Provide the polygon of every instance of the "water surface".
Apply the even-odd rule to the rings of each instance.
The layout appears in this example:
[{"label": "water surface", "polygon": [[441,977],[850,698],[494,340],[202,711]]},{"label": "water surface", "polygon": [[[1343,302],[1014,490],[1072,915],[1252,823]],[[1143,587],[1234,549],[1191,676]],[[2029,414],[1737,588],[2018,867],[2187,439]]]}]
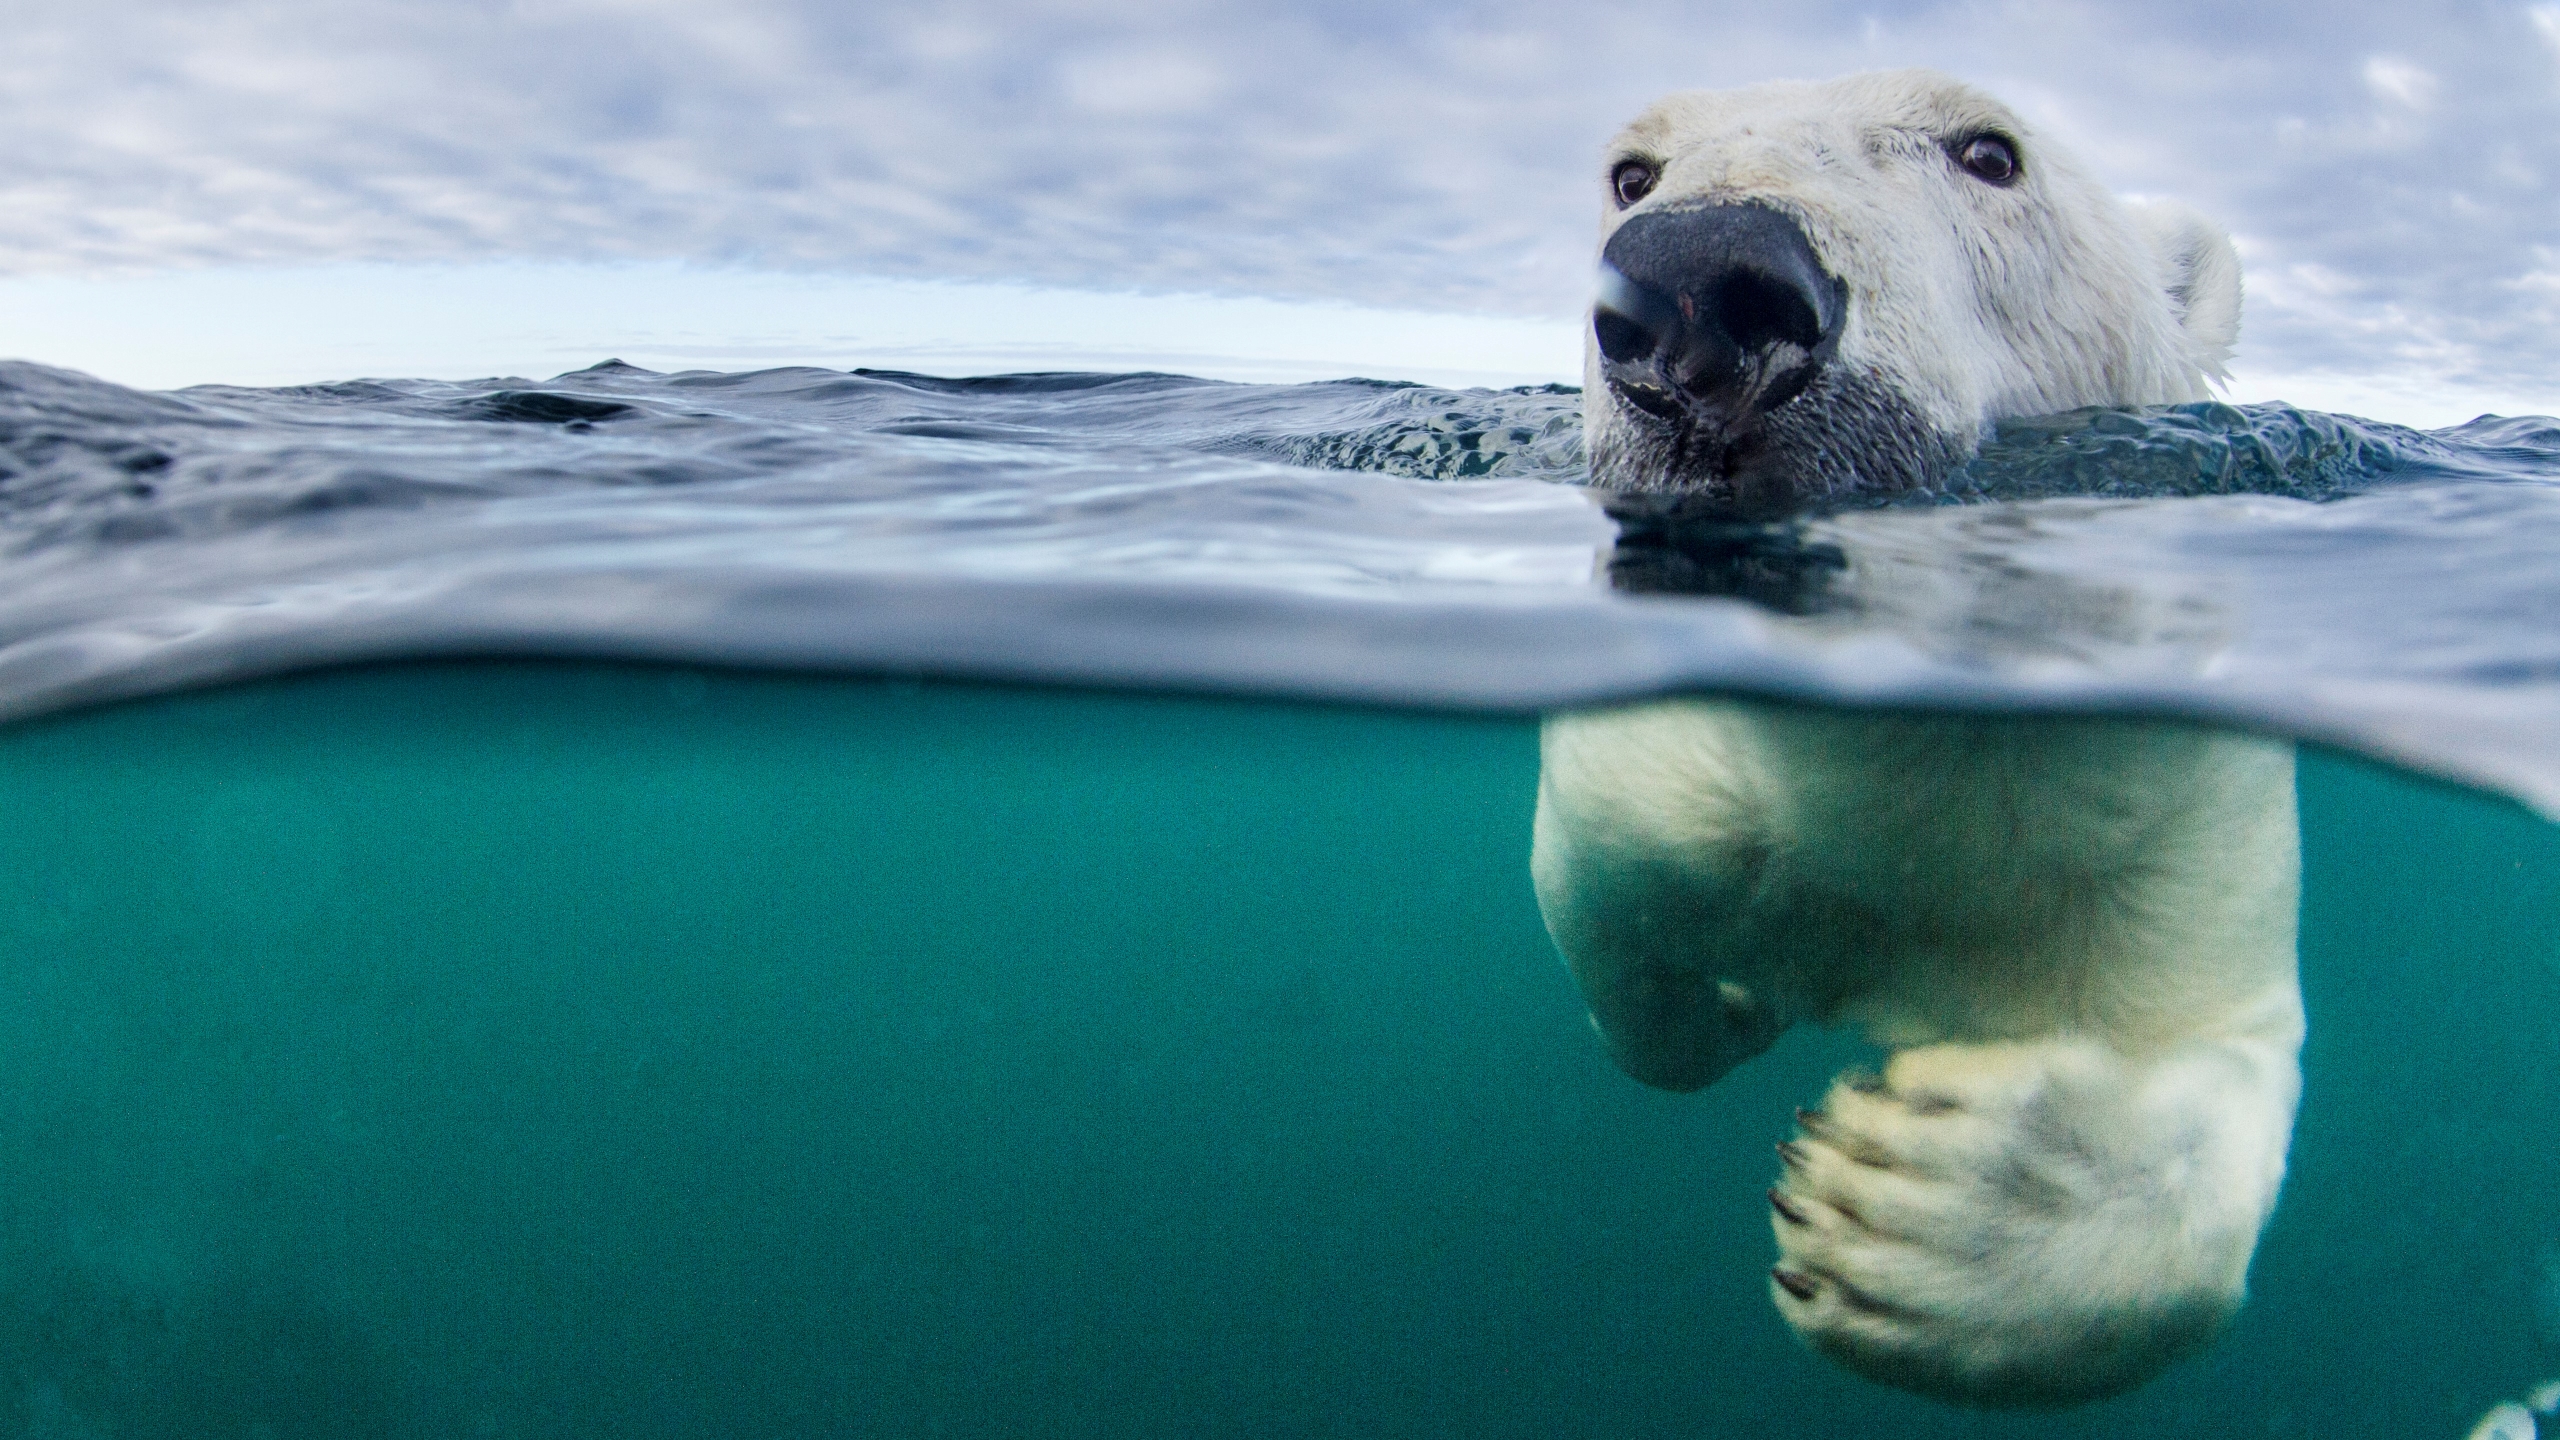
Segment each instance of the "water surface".
[{"label": "water surface", "polygon": [[2141,709],[2227,720],[2315,738],[2560,807],[2560,523],[2560,423],[2514,418],[2428,433],[2270,405],[2092,413],[2002,425],[1950,492],[1888,509],[1801,518],[1606,513],[1576,478],[1576,396],[1557,390],[1450,392],[1369,382],[1250,387],[1156,375],[1003,377],[978,381],[808,370],[660,375],[611,364],[545,381],[385,382],[150,395],[22,363],[0,372],[0,716],[343,661],[469,654],[575,655],[1121,685],[1513,712],[1704,686],[1873,703],[2066,711]]}]

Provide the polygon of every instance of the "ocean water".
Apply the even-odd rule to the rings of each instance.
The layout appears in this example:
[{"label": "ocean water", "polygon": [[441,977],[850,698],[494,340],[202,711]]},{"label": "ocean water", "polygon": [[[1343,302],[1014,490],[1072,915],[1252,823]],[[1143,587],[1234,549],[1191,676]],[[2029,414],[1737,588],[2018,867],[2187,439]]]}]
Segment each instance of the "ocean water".
[{"label": "ocean water", "polygon": [[[2560,833],[2534,811],[2560,808],[2560,425],[2511,419],[2429,434],[2268,406],[2090,414],[2005,427],[1949,493],[1814,517],[1606,503],[1575,485],[1575,396],[1372,386],[1233,387],[1167,377],[660,376],[609,366],[552,380],[138,394],[56,370],[0,366],[1,849],[0,1426],[31,1435],[2456,1435],[2560,1370]],[[2304,1100],[2287,1185],[2230,1333],[2131,1396],[2052,1414],[1963,1411],[1854,1380],[1797,1343],[1768,1302],[1770,1147],[1860,1045],[1806,1029],[1698,1096],[1648,1090],[1612,1067],[1544,930],[1528,873],[1540,712],[1693,689],[2010,714],[2157,714],[2302,738]]]}]

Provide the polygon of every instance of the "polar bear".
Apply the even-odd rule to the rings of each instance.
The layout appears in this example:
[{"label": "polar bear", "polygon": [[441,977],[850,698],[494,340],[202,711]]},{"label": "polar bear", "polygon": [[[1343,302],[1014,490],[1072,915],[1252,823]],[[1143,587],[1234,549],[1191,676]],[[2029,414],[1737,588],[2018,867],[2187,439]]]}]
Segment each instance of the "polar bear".
[{"label": "polar bear", "polygon": [[[2299,863],[2290,745],[2166,720],[1859,713],[1704,697],[1553,716],[1545,723],[1532,867],[1542,911],[1614,1059],[1640,1081],[1683,1092],[1704,1087],[1800,1021],[1856,1026],[1894,1053],[1880,1074],[1843,1075],[1779,1151],[1772,1300],[1801,1337],[1859,1374],[1945,1399],[1983,1405],[2068,1404],[2133,1387],[2209,1338],[2239,1305],[2257,1237],[2276,1200],[2298,1097],[2303,1018],[2295,961]],[[2240,272],[2228,239],[2186,211],[2120,203],[2008,109],[1947,77],[1903,72],[1670,97],[1635,120],[1608,152],[1601,292],[1588,342],[1587,443],[1597,485],[1717,498],[1747,513],[1934,483],[1998,416],[2201,398],[2236,337]]]}]

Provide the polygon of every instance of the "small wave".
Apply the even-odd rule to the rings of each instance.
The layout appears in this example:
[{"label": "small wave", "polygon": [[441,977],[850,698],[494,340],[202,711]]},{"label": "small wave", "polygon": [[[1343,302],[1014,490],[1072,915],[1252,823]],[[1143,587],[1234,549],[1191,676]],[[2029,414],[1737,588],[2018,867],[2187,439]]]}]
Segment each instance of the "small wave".
[{"label": "small wave", "polygon": [[477,653],[650,658],[1196,689],[1520,711],[1693,688],[1734,688],[1852,703],[2182,713],[2319,739],[2560,807],[2560,422],[2495,416],[2432,432],[2284,406],[2204,404],[2003,421],[1942,491],[1829,514],[1747,521],[1693,503],[1600,497],[1582,487],[1577,393],[1566,387],[1459,391],[1367,380],[1244,386],[1163,374],[1006,376],[953,380],[888,371],[653,372],[611,362],[540,381],[361,380],[301,387],[142,393],[29,363],[0,370],[0,717],[344,661]]}]

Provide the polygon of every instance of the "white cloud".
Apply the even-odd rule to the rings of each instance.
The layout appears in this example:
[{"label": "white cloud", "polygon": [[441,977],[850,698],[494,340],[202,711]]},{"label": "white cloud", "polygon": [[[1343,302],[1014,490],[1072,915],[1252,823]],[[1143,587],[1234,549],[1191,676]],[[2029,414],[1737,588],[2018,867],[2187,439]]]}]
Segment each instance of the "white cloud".
[{"label": "white cloud", "polygon": [[2437,77],[2425,70],[2408,62],[2384,56],[2376,56],[2367,60],[2361,73],[2368,88],[2378,96],[2414,111],[2431,109],[2439,84]]},{"label": "white cloud", "polygon": [[[2542,4],[2492,25],[2452,26],[2419,11],[2277,0],[2243,10],[2186,0],[2135,9],[2075,0],[1666,7],[1629,0],[1418,0],[1385,9],[1357,0],[888,0],[853,7],[826,0],[261,0],[127,0],[115,6],[19,6],[0,72],[0,276],[381,264],[761,267],[778,273],[965,281],[1081,291],[1260,296],[1406,312],[1483,312],[1571,321],[1587,298],[1593,157],[1615,124],[1663,90],[1934,63],[2017,99],[2036,124],[2069,137],[2116,189],[2183,198],[2252,236],[2252,299],[2241,356],[2298,374],[2378,370],[2445,338],[2484,368],[2560,377],[2560,333],[2516,303],[2550,227],[2539,177],[2560,174],[2560,89],[2550,82],[2560,5]],[[2284,299],[2315,273],[2341,277],[2338,295],[2317,305]],[[2420,127],[2480,143],[2415,144]]]},{"label": "white cloud", "polygon": [[2560,247],[2536,246],[2533,251],[2535,267],[2513,282],[2521,290],[2549,295],[2560,299]]},{"label": "white cloud", "polygon": [[1166,115],[1201,112],[1226,94],[1230,87],[1226,71],[1210,57],[1177,46],[1120,46],[1070,56],[1060,64],[1059,76],[1070,102],[1084,111],[1107,115]]}]

